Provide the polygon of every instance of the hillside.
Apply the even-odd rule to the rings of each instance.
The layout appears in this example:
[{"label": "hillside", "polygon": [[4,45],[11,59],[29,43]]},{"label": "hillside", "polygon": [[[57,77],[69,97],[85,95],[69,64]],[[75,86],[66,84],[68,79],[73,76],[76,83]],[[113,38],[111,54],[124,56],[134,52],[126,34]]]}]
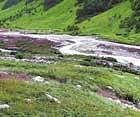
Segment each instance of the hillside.
[{"label": "hillside", "polygon": [[[3,0],[0,4],[1,4],[0,21],[2,26],[11,28],[22,29],[30,29],[43,30],[47,30],[55,32],[65,32],[70,31],[74,32],[75,31],[74,27],[79,27],[75,29],[78,30],[77,33],[87,35],[92,35],[97,34],[106,38],[107,39],[114,41],[118,41],[122,43],[136,44],[139,45],[139,30],[137,33],[134,31],[129,32],[127,31],[123,28],[121,28],[121,22],[128,19],[132,14],[133,13],[132,8],[132,3],[128,0],[121,1],[121,0],[112,1],[110,0],[107,2],[100,4],[93,1],[92,3],[84,2],[84,0],[79,2],[76,0],[70,0],[72,1],[66,0],[56,1],[52,3],[48,1],[48,3],[41,0],[36,1],[36,0],[31,1],[26,3],[22,0],[22,1],[10,6],[6,9],[2,9],[4,8],[6,3],[4,5]],[[83,21],[77,22],[82,16],[84,16],[82,20]],[[68,30],[67,30],[69,25],[70,26],[74,29]],[[94,6],[95,6],[97,7],[95,10],[91,11]],[[105,8],[104,9],[105,6],[109,6]],[[92,4],[94,5],[93,7]],[[90,9],[85,9],[88,8]],[[37,23],[38,25],[35,24]]]},{"label": "hillside", "polygon": [[0,0],[0,117],[140,117],[140,13],[140,0]]},{"label": "hillside", "polygon": [[120,27],[120,22],[125,19],[125,18],[130,16],[132,13],[131,7],[131,3],[128,1],[121,3],[116,6],[113,8],[109,10],[108,11],[101,14],[83,22],[80,24],[81,30],[82,33],[85,34],[90,34],[88,35],[96,34],[100,34],[111,39],[114,39],[115,42],[115,39],[118,39],[119,41],[132,43],[139,41],[139,40],[130,39],[129,41],[128,37],[124,38],[122,36],[118,36],[115,34],[119,33],[123,33],[124,32],[120,29],[119,25]]}]

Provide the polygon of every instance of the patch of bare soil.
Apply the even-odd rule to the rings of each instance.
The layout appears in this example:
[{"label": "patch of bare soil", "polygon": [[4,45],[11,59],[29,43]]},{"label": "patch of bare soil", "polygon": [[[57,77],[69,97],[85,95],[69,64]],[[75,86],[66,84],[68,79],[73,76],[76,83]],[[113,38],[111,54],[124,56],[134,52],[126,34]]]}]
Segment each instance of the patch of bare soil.
[{"label": "patch of bare soil", "polygon": [[30,80],[30,76],[26,75],[28,74],[23,73],[19,73],[19,74],[8,72],[0,71],[0,80],[14,79],[18,80],[29,81]]},{"label": "patch of bare soil", "polygon": [[116,94],[115,91],[114,92],[112,87],[107,87],[109,88],[100,88],[97,90],[97,94],[99,94],[99,95],[104,97],[110,100],[110,101],[114,101],[113,102],[120,105],[124,108],[128,108],[132,109],[136,111],[140,111],[140,104],[138,103],[131,102],[133,101],[128,99],[130,98],[121,97]]},{"label": "patch of bare soil", "polygon": [[17,48],[17,43],[18,41],[27,42],[32,42],[33,44],[42,45],[48,45],[50,47],[54,47],[58,45],[58,43],[45,39],[36,38],[32,38],[27,36],[16,36],[12,35],[12,36],[7,35],[9,36],[1,35],[0,36],[0,41],[4,43],[5,47],[5,49],[14,50],[20,49],[19,48],[18,46]]}]

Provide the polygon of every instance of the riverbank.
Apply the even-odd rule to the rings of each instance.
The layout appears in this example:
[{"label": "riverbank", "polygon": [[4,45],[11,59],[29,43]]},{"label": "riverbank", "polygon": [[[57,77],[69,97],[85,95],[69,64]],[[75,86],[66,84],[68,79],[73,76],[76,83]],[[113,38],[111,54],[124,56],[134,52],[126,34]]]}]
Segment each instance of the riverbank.
[{"label": "riverbank", "polygon": [[[129,115],[133,117],[139,117],[140,112],[140,86],[139,82],[140,78],[138,69],[139,65],[137,61],[128,61],[130,55],[134,60],[139,60],[140,54],[139,52],[140,46],[135,46],[115,43],[104,41],[96,37],[86,36],[80,36],[45,34],[39,34],[20,32],[0,31],[1,50],[0,65],[0,81],[1,85],[0,98],[0,111],[2,116],[8,116],[6,115],[15,116],[15,115],[22,116],[35,116],[46,115],[46,111],[51,116],[60,116],[69,115],[71,116],[79,114],[87,116],[87,117],[95,115],[113,116],[115,115],[122,116]],[[119,55],[122,59],[116,59]],[[125,60],[120,62],[117,60]]]},{"label": "riverbank", "polygon": [[61,35],[56,35],[50,34],[46,35],[42,34],[37,34],[18,32],[1,32],[0,35],[2,37],[10,37],[11,35],[11,38],[23,37],[30,38],[35,40],[39,39],[40,41],[43,40],[50,44],[50,46],[54,48],[59,50],[62,54],[69,54],[73,55],[73,54],[90,56],[107,57],[111,57],[117,59],[117,61],[123,63],[123,64],[130,63],[131,63],[137,66],[140,66],[140,46],[135,46],[123,44],[119,44],[117,43],[104,41],[99,38],[100,37],[84,36],[79,36]]}]

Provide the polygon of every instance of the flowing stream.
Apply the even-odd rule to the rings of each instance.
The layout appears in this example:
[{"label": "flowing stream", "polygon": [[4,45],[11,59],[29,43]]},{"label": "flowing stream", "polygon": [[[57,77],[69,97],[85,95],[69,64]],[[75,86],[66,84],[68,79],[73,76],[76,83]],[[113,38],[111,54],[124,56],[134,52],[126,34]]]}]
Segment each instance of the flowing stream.
[{"label": "flowing stream", "polygon": [[61,35],[53,35],[49,34],[49,35],[38,34],[34,34],[17,32],[9,32],[3,31],[5,32],[0,32],[0,39],[1,37],[5,37],[5,38],[9,36],[14,37],[18,37],[22,36],[27,37],[38,39],[46,39],[57,43],[59,44],[54,47],[58,49],[59,49],[60,52],[64,54],[73,55],[73,54],[90,56],[107,57],[111,57],[117,59],[117,61],[124,64],[131,63],[132,63],[137,66],[140,66],[140,46],[136,46],[124,44],[121,44],[112,42],[104,41],[96,37],[88,36],[79,36]]}]

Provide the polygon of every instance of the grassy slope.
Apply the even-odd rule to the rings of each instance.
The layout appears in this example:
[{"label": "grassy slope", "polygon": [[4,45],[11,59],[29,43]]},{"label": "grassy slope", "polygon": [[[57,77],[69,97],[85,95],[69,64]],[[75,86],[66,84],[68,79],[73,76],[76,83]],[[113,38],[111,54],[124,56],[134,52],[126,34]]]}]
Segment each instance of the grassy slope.
[{"label": "grassy slope", "polygon": [[[116,41],[117,38],[117,41],[127,43],[131,43],[140,44],[140,35],[132,35],[127,37],[117,36],[115,34],[120,32],[123,30],[120,30],[119,25],[120,25],[120,21],[124,19],[126,17],[130,16],[132,12],[131,7],[131,3],[128,1],[124,1],[113,8],[109,10],[108,11],[101,14],[83,22],[80,25],[82,34],[89,35],[95,34],[99,34],[105,37],[107,37],[114,41]],[[135,36],[135,38],[132,37]]]},{"label": "grassy slope", "polygon": [[24,4],[24,2],[21,2],[21,3],[15,6],[5,10],[1,10],[0,13],[0,19],[3,19],[13,15],[17,13],[19,9],[20,10],[23,8]]},{"label": "grassy slope", "polygon": [[[45,85],[33,83],[26,83],[18,81],[13,81],[9,80],[9,81],[0,80],[1,86],[0,99],[1,103],[9,102],[8,103],[11,107],[10,109],[1,111],[0,115],[11,115],[11,116],[15,114],[21,116],[21,115],[43,116],[58,116],[56,117],[68,116],[91,117],[96,116],[111,117],[115,115],[117,117],[131,116],[132,117],[139,117],[140,113],[132,111],[128,109],[124,109],[117,105],[108,101],[104,98],[96,94],[95,91],[98,86],[106,85],[105,86],[111,85],[114,89],[119,90],[124,92],[122,93],[127,93],[132,95],[138,99],[140,99],[140,85],[138,79],[134,79],[134,77],[139,77],[134,75],[120,72],[112,70],[107,68],[97,67],[96,68],[92,67],[79,67],[75,65],[78,63],[71,63],[73,62],[68,63],[60,62],[56,64],[49,65],[43,65],[27,63],[12,62],[4,61],[0,61],[0,69],[4,69],[17,72],[26,72],[29,74],[42,76],[47,79],[51,83],[49,85]],[[53,103],[48,100],[45,95],[46,92],[58,98],[61,102],[61,104]],[[29,98],[35,100],[29,104],[24,101],[25,98]],[[82,86],[81,90],[76,89],[76,84],[80,84]],[[65,79],[67,83],[59,83],[60,79]]]},{"label": "grassy slope", "polygon": [[[80,30],[81,30],[81,34],[87,35],[98,34],[108,39],[108,40],[117,41],[122,43],[126,43],[140,45],[140,34],[131,33],[127,36],[117,36],[116,33],[123,33],[124,31],[119,29],[120,21],[122,20],[126,17],[130,16],[132,12],[131,8],[131,4],[128,0],[125,1],[119,4],[113,8],[101,14],[83,22],[79,24]],[[72,25],[74,23],[76,16],[76,10],[77,8],[75,6],[76,0],[64,0],[64,1],[58,4],[46,12],[43,11],[43,8],[39,8],[42,9],[34,15],[25,15],[18,19],[13,22],[11,22],[9,27],[12,28],[32,29],[53,30],[63,31],[63,29],[66,29],[68,25]],[[6,10],[0,12],[1,17],[0,18],[0,19],[7,16],[14,14],[16,11],[17,13],[17,9],[21,9],[23,7],[21,7],[23,3],[22,2],[16,6]],[[37,4],[36,2],[33,4]]]},{"label": "grassy slope", "polygon": [[5,2],[3,1],[1,1],[0,4],[0,12]]},{"label": "grassy slope", "polygon": [[30,17],[29,16],[25,16],[19,19],[14,22],[13,21],[11,25],[14,26],[21,28],[32,29],[57,29],[61,30],[66,28],[69,25],[73,24],[74,22],[75,17],[76,13],[75,0],[64,0],[64,1],[59,4],[58,4],[54,7],[50,9],[46,12],[44,12],[41,14],[39,13]]}]

